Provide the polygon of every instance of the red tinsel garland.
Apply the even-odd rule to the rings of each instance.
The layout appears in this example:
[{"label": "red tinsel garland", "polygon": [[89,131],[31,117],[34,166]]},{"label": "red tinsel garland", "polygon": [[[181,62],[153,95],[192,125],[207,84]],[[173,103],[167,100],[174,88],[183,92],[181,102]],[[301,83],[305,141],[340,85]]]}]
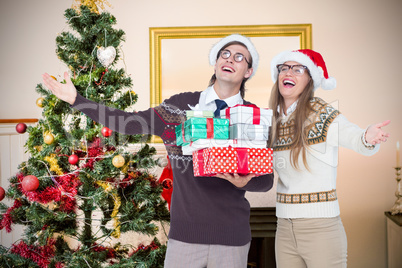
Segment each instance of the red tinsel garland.
[{"label": "red tinsel garland", "polygon": [[30,259],[36,263],[42,268],[47,268],[55,254],[56,248],[55,246],[56,240],[52,239],[49,239],[47,245],[43,246],[40,246],[28,245],[23,241],[17,244],[13,244],[12,248],[11,249],[11,253],[17,254],[25,258]]},{"label": "red tinsel garland", "polygon": [[[23,194],[25,194],[30,201],[38,202],[44,204],[54,201],[55,202],[60,202],[60,208],[62,211],[67,213],[72,212],[76,209],[76,201],[74,197],[78,192],[77,188],[82,184],[78,177],[74,174],[68,174],[58,177],[56,177],[53,179],[57,186],[52,186],[48,187],[41,191],[25,191],[19,183],[18,188]],[[22,174],[18,174],[17,177],[20,183],[24,177]]]},{"label": "red tinsel garland", "polygon": [[139,171],[134,171],[136,172],[129,172],[125,178],[120,181],[119,186],[119,187],[124,189],[125,188],[134,183],[134,182],[138,177],[142,175],[143,174]]},{"label": "red tinsel garland", "polygon": [[11,226],[13,222],[12,220],[11,213],[14,210],[22,206],[22,202],[16,199],[14,202],[14,204],[12,207],[8,208],[5,214],[3,214],[3,217],[0,223],[0,230],[1,230],[5,227],[7,232],[10,233],[12,230]]},{"label": "red tinsel garland", "polygon": [[139,245],[136,250],[132,252],[129,256],[130,257],[136,253],[141,250],[145,251],[149,249],[152,251],[153,250],[155,250],[159,248],[159,247],[153,240],[152,243],[150,245],[146,246],[145,246],[142,244]]},{"label": "red tinsel garland", "polygon": [[77,206],[77,202],[76,199],[68,196],[62,196],[60,204],[60,210],[66,213],[69,213],[75,211]]},{"label": "red tinsel garland", "polygon": [[112,248],[101,246],[103,245],[98,245],[95,243],[92,247],[91,249],[95,252],[100,252],[107,251],[107,257],[108,259],[113,258],[117,257],[116,256],[116,250]]},{"label": "red tinsel garland", "polygon": [[150,175],[144,179],[147,180],[150,182],[151,187],[152,187],[154,188],[158,186],[158,183],[156,179],[153,175]]},{"label": "red tinsel garland", "polygon": [[87,155],[89,158],[86,163],[82,166],[82,168],[86,168],[93,169],[95,162],[96,162],[102,159],[100,156],[104,155],[104,149],[107,151],[112,151],[116,149],[112,146],[108,146],[104,148],[105,147],[101,146],[101,142],[102,140],[98,137],[99,138],[95,138],[91,145],[88,147],[87,151]]},{"label": "red tinsel garland", "polygon": [[58,261],[55,265],[55,268],[62,268],[66,266],[62,263],[60,261],[59,263]]}]

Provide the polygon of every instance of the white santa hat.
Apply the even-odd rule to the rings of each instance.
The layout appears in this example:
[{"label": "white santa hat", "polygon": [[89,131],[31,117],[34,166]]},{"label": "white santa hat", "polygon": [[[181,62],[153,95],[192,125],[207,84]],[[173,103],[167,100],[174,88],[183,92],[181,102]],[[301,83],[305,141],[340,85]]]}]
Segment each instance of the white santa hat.
[{"label": "white santa hat", "polygon": [[251,78],[255,73],[258,67],[259,61],[259,57],[258,53],[253,44],[249,38],[239,34],[234,34],[227,36],[222,39],[214,45],[210,51],[209,58],[210,65],[215,65],[216,61],[217,60],[219,51],[228,43],[236,41],[241,43],[245,45],[247,48],[252,58],[253,63],[252,64],[253,72],[249,78]]},{"label": "white santa hat", "polygon": [[271,71],[272,79],[275,83],[278,76],[278,72],[277,65],[282,64],[289,61],[294,61],[299,63],[307,67],[312,78],[314,83],[314,91],[320,87],[325,90],[333,90],[336,86],[336,79],[332,77],[329,77],[325,63],[321,54],[312,50],[308,49],[299,49],[301,50],[289,51],[285,51],[280,53],[273,58],[271,62]]}]

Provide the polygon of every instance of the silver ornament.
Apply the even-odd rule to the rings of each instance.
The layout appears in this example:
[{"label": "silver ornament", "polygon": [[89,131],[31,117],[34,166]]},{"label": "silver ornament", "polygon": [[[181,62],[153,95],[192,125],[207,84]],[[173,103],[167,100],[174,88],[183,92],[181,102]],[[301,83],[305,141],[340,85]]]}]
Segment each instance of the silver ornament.
[{"label": "silver ornament", "polygon": [[114,61],[116,55],[116,51],[114,47],[112,46],[110,46],[105,48],[103,47],[99,47],[97,51],[97,57],[101,64],[106,68]]}]

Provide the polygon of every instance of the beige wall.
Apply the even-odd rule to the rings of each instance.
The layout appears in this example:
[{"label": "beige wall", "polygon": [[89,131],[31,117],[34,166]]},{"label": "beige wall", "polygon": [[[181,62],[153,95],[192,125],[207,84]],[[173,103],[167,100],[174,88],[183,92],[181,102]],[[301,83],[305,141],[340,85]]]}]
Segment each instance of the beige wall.
[{"label": "beige wall", "polygon": [[[137,110],[146,109],[149,105],[149,27],[228,25],[287,24],[311,23],[313,27],[313,48],[322,53],[327,63],[330,75],[338,80],[338,88],[330,93],[319,90],[316,94],[331,102],[336,100],[342,113],[351,121],[362,127],[388,119],[393,122],[386,129],[393,135],[382,147],[379,153],[372,157],[364,157],[345,149],[341,149],[338,173],[338,194],[340,199],[341,213],[348,237],[349,267],[386,267],[386,234],[384,212],[392,207],[395,200],[394,194],[396,187],[394,171],[395,161],[395,145],[397,140],[402,140],[400,103],[402,99],[401,87],[402,67],[402,30],[402,2],[398,0],[340,0],[336,1],[316,0],[294,1],[241,0],[225,1],[151,0],[147,1],[109,0],[113,7],[110,11],[118,20],[117,26],[126,32],[126,42],[123,47],[128,73],[132,75],[135,91],[140,95]],[[67,28],[63,16],[64,10],[70,6],[72,0],[44,0],[30,1],[16,0],[10,1],[0,0],[0,60],[0,118],[39,118],[42,111],[34,104],[38,96],[34,89],[37,83],[41,82],[41,73],[46,72],[57,76],[67,69],[55,56],[55,36]],[[200,84],[200,91],[206,86]],[[260,59],[267,62],[271,59]],[[188,63],[191,68],[190,57]]]}]

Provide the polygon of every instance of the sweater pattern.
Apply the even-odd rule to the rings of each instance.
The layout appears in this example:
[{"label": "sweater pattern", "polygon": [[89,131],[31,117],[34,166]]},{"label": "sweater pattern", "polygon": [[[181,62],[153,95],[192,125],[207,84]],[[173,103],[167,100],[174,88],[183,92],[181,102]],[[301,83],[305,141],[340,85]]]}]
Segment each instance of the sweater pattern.
[{"label": "sweater pattern", "polygon": [[[340,112],[320,98],[315,97],[310,101],[313,111],[307,120],[308,123],[306,124],[305,131],[307,135],[307,144],[311,145],[325,142],[327,137],[327,132],[329,127],[333,121],[340,113]],[[290,150],[294,142],[294,133],[295,121],[292,115],[289,120],[280,123],[279,128],[279,136],[276,142],[275,147],[275,151],[279,151]]]},{"label": "sweater pattern", "polygon": [[154,108],[154,111],[158,116],[165,124],[165,126],[161,137],[164,142],[166,149],[170,159],[174,159],[184,161],[192,161],[192,157],[187,156],[183,156],[182,153],[181,146],[176,146],[176,138],[175,127],[182,123],[186,120],[186,110],[176,107],[172,104],[169,104],[164,101],[158,106]]}]

